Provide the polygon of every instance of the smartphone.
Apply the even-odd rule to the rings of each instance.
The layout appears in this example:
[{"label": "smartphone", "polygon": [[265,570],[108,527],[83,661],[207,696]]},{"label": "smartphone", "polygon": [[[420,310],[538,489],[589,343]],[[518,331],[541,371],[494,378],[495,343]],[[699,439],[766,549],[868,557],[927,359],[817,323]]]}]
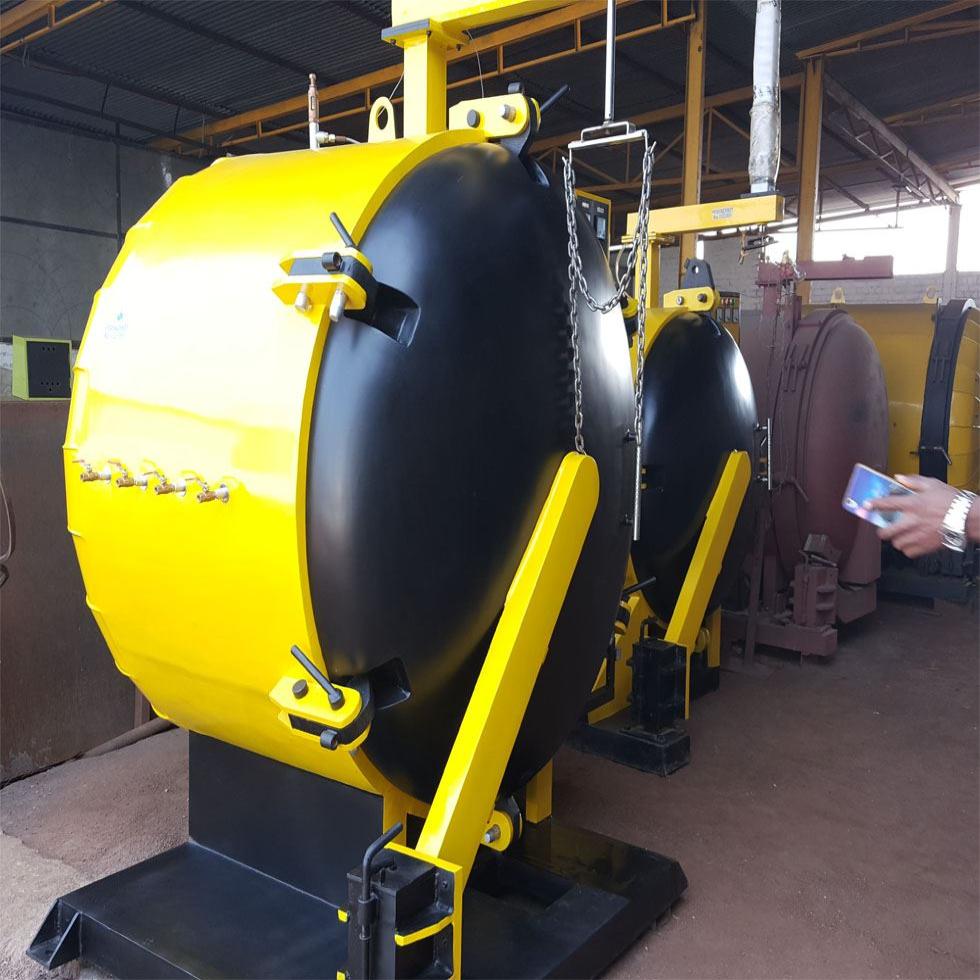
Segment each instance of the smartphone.
[{"label": "smartphone", "polygon": [[900,512],[870,510],[864,505],[870,501],[884,496],[912,494],[911,490],[893,479],[862,464],[855,464],[842,503],[843,509],[879,527],[887,527],[900,517]]}]

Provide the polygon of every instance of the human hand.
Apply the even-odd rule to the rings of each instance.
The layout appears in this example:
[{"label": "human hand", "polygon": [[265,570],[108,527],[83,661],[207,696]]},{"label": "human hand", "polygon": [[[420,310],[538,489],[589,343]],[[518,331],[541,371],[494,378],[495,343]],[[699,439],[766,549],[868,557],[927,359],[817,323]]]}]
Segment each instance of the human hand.
[{"label": "human hand", "polygon": [[870,510],[900,512],[900,517],[887,527],[878,530],[878,537],[887,541],[910,558],[916,558],[939,550],[942,546],[942,525],[948,510],[959,491],[937,479],[913,475],[896,475],[895,480],[915,492],[907,495],[892,495],[874,499],[864,505]]}]

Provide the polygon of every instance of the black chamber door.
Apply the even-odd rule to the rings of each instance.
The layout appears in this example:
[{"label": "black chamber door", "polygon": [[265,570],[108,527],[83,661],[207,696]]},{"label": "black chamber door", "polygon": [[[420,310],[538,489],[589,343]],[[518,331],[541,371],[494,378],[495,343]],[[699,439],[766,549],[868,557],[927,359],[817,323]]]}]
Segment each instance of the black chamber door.
[{"label": "black chamber door", "polygon": [[[417,306],[417,321],[402,332],[389,321],[382,330],[345,318],[329,329],[317,383],[308,468],[308,558],[315,619],[329,669],[334,677],[360,675],[397,659],[408,677],[412,697],[378,714],[363,750],[390,780],[418,798],[432,798],[507,592],[561,459],[572,447],[572,391],[568,325],[564,206],[560,196],[509,151],[491,144],[447,149],[412,171],[388,198],[359,246],[374,264],[375,276]],[[598,459],[601,499],[505,779],[504,791],[512,791],[547,762],[578,718],[603,656],[617,607],[630,543],[624,519],[632,455],[623,437],[631,421],[632,384],[623,322],[617,312],[602,319],[580,304],[587,450]],[[611,282],[601,249],[580,219],[586,273],[601,295],[611,295]]]},{"label": "black chamber door", "polygon": [[[641,498],[641,539],[631,547],[638,582],[656,576],[656,581],[642,592],[658,616],[670,619],[721,473],[731,451],[742,450],[752,453],[756,410],[748,371],[737,345],[729,333],[709,316],[687,312],[667,323],[652,346],[644,364],[643,433],[644,488]],[[737,523],[708,609],[713,608],[731,588],[751,544],[751,515],[744,511]]]}]

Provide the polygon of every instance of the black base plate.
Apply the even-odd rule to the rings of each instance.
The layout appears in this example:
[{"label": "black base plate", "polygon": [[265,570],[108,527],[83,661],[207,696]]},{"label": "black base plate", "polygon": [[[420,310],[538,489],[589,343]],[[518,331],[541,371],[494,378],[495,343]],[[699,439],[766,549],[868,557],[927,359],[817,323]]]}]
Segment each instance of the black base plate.
[{"label": "black base plate", "polygon": [[652,733],[631,722],[629,708],[595,724],[582,724],[568,737],[567,744],[580,751],[599,756],[629,767],[662,776],[667,776],[688,764],[690,760],[690,736],[685,730],[672,728]]},{"label": "black base plate", "polygon": [[914,567],[898,568],[893,567],[884,569],[878,583],[878,590],[881,594],[906,596],[933,600],[938,599],[963,605],[968,603],[976,588],[975,582],[966,576],[930,575],[923,574]]},{"label": "black base plate", "polygon": [[[344,968],[347,952],[346,927],[337,920],[336,906],[191,841],[62,897],[56,902],[28,953],[49,969],[79,957],[116,976],[131,978],[330,978]],[[582,977],[598,975],[664,914],[686,889],[687,879],[676,861],[593,833],[548,822],[528,826],[521,841],[506,854],[484,850],[464,895],[463,977]]]}]

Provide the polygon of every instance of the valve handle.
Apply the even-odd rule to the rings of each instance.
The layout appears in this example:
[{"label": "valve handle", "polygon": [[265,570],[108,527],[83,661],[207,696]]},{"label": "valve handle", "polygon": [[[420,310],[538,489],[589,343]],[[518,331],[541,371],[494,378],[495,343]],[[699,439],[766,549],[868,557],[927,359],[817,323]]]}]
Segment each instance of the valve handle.
[{"label": "valve handle", "polygon": [[568,93],[570,89],[570,86],[567,82],[558,89],[539,106],[539,110],[542,116],[554,104]]}]

